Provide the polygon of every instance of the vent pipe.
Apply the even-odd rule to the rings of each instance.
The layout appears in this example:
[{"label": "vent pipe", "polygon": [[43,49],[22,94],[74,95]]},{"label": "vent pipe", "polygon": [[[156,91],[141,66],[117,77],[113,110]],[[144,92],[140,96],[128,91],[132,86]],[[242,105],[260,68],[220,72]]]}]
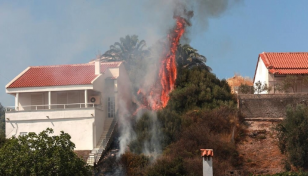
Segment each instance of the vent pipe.
[{"label": "vent pipe", "polygon": [[213,176],[213,168],[212,164],[213,154],[213,149],[200,149],[201,153],[201,157],[203,158],[203,176]]}]

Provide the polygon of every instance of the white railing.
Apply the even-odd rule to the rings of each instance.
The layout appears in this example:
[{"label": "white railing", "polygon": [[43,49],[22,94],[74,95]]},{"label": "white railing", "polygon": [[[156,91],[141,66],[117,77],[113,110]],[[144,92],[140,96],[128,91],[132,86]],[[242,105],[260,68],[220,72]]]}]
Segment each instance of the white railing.
[{"label": "white railing", "polygon": [[86,108],[95,107],[95,104],[93,103],[73,103],[69,104],[62,104],[40,105],[30,105],[22,106],[22,110],[21,108],[17,108],[14,106],[9,106],[5,107],[5,111],[7,112],[14,111],[23,111],[36,110],[40,110],[57,109],[62,109],[79,108]]}]

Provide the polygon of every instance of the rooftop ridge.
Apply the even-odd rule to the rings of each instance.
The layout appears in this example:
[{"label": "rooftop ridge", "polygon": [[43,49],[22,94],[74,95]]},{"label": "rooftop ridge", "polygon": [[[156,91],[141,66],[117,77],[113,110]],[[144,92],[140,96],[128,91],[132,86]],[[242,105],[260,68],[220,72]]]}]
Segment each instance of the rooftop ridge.
[{"label": "rooftop ridge", "polygon": [[[75,66],[81,66],[94,65],[94,62],[91,62],[87,63],[75,64],[71,64],[55,65],[51,65],[35,66],[30,66],[30,68],[45,68],[60,67]],[[118,64],[118,65],[122,63],[122,61],[117,61],[113,62],[101,62],[101,65],[105,65]]]}]

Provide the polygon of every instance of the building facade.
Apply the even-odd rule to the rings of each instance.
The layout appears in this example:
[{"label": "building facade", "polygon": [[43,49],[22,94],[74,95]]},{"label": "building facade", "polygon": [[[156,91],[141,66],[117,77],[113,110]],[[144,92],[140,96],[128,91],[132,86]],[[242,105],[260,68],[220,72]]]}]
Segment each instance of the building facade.
[{"label": "building facade", "polygon": [[[270,91],[264,91],[260,93],[284,93],[288,92],[289,93],[293,93],[308,92],[307,75],[308,77],[308,52],[292,52],[282,53],[264,52],[259,55],[258,60],[255,71],[254,78],[253,80],[254,84],[260,81],[262,84],[266,84],[270,89]],[[286,84],[290,84],[287,86]]]},{"label": "building facade", "polygon": [[75,150],[92,151],[92,153],[101,152],[106,145],[106,141],[110,135],[116,123],[116,117],[121,112],[121,108],[128,109],[131,104],[131,91],[129,79],[124,66],[122,62],[107,62],[101,63],[97,60],[90,63],[70,65],[43,66],[29,67],[26,69],[10,82],[6,86],[6,92],[15,97],[15,106],[7,109],[6,116],[6,137],[9,138],[15,136],[23,135],[32,132],[38,133],[49,127],[53,129],[55,135],[59,135],[61,130],[71,135],[71,139],[76,145]]}]

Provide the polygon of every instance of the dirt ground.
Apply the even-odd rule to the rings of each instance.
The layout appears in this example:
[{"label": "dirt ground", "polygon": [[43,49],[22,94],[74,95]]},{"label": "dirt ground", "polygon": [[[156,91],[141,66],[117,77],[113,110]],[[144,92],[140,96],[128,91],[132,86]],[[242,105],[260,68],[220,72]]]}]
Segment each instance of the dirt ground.
[{"label": "dirt ground", "polygon": [[277,136],[275,131],[273,128],[278,122],[260,121],[246,121],[247,125],[246,133],[241,141],[237,145],[240,156],[243,160],[243,164],[242,169],[245,173],[251,173],[256,175],[271,174],[282,172],[284,171],[284,161],[285,157],[280,151],[277,144],[278,142]]}]

